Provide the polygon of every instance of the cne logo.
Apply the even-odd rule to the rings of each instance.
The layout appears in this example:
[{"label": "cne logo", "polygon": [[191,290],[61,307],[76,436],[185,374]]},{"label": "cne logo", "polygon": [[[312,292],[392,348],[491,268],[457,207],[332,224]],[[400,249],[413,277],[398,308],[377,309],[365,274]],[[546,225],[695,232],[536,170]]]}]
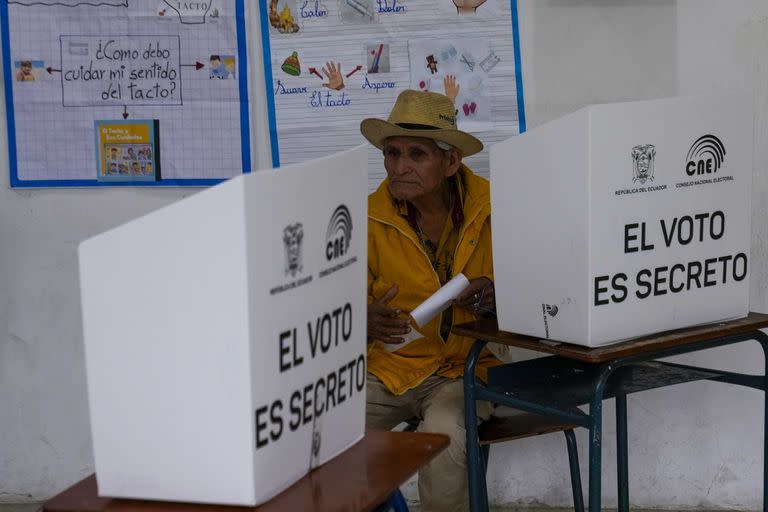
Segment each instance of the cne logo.
[{"label": "cne logo", "polygon": [[723,163],[726,153],[723,143],[715,135],[708,134],[701,137],[694,142],[688,152],[685,172],[689,176],[708,174],[716,173]]},{"label": "cne logo", "polygon": [[350,213],[347,207],[343,204],[338,206],[331,217],[328,227],[326,237],[326,248],[325,255],[329,262],[346,254],[350,247],[351,239],[352,223]]}]

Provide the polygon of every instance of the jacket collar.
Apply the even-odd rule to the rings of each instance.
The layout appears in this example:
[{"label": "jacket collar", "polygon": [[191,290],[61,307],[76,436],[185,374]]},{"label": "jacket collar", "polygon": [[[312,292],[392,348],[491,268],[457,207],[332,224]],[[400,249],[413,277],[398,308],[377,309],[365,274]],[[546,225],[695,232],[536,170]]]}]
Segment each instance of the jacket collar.
[{"label": "jacket collar", "polygon": [[[472,220],[488,204],[490,192],[487,180],[475,175],[463,162],[457,174],[458,190],[463,190],[461,201],[463,215],[465,220]],[[389,188],[389,178],[385,178],[376,191],[369,196],[369,217],[376,220],[403,227],[409,226],[407,218],[400,213],[403,211],[402,206],[391,194]]]}]

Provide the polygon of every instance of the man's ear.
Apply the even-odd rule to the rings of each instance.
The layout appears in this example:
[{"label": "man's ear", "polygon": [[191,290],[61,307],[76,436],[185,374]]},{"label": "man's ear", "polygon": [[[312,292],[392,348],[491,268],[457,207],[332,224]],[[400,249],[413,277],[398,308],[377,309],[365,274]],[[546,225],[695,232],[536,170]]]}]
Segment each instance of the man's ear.
[{"label": "man's ear", "polygon": [[456,174],[461,166],[462,155],[460,151],[456,148],[452,148],[446,151],[446,157],[448,160],[448,165],[445,171],[444,176],[447,178]]}]

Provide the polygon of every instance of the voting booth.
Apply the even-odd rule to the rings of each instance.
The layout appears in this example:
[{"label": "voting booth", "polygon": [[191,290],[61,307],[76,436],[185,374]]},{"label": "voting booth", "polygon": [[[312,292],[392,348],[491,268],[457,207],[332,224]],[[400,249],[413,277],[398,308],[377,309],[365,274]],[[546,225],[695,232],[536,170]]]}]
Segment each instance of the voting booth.
[{"label": "voting booth", "polygon": [[499,327],[503,330],[587,346],[598,346],[661,331],[745,316],[748,312],[753,125],[751,99],[741,97],[670,99],[591,106],[490,147],[491,169],[493,248]]},{"label": "voting booth", "polygon": [[263,171],[233,179],[83,242],[79,250],[87,379],[96,472],[100,496],[256,506],[279,493],[307,473],[356,443],[364,435],[366,362],[367,147],[272,171]]}]

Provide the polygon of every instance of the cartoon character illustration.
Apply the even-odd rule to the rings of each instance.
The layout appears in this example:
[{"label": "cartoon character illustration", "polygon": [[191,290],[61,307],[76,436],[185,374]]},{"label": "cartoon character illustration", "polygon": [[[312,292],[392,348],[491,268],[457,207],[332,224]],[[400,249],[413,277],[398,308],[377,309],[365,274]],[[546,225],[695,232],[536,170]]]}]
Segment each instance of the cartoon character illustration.
[{"label": "cartoon character illustration", "polygon": [[209,78],[214,78],[223,79],[227,78],[227,72],[225,68],[222,63],[221,55],[211,55],[209,60],[210,66],[209,64],[210,70]]},{"label": "cartoon character illustration", "polygon": [[136,160],[137,158],[135,151],[133,147],[129,147],[127,150],[128,158],[130,160]]},{"label": "cartoon character illustration", "polygon": [[457,15],[472,15],[476,14],[477,8],[484,4],[487,0],[453,0],[453,2],[456,7],[457,11]]},{"label": "cartoon character illustration", "polygon": [[430,71],[433,74],[437,73],[438,69],[437,70],[437,65],[438,63],[434,56],[435,55],[428,55],[426,58],[427,63],[427,67]]},{"label": "cartoon character illustration", "polygon": [[129,174],[129,170],[127,165],[123,163],[120,163],[118,167],[119,171],[119,174],[123,175],[125,174]]},{"label": "cartoon character illustration", "polygon": [[236,77],[236,69],[235,71],[236,62],[235,58],[231,56],[225,56],[224,59],[224,65],[228,78],[235,79]]},{"label": "cartoon character illustration", "polygon": [[19,70],[16,75],[16,81],[35,81],[35,77],[32,72],[32,61],[21,61]]},{"label": "cartoon character illustration", "polygon": [[299,27],[294,20],[290,8],[286,5],[278,14],[278,4],[279,0],[270,0],[269,9],[269,20],[271,25],[281,33],[294,33],[299,31]]},{"label": "cartoon character illustration", "polygon": [[322,68],[323,74],[328,78],[328,82],[321,85],[324,87],[338,91],[344,88],[343,76],[340,69],[340,63],[335,63],[332,61],[326,63],[326,66]]},{"label": "cartoon character illustration", "polygon": [[137,175],[141,174],[141,172],[140,165],[138,161],[133,161],[131,165],[131,170],[132,174]]},{"label": "cartoon character illustration", "polygon": [[109,165],[109,169],[107,173],[107,174],[114,175],[118,173],[118,170],[117,163],[113,162]]},{"label": "cartoon character illustration", "polygon": [[110,160],[120,160],[120,156],[119,149],[115,147],[111,147],[109,151],[110,156]]}]

